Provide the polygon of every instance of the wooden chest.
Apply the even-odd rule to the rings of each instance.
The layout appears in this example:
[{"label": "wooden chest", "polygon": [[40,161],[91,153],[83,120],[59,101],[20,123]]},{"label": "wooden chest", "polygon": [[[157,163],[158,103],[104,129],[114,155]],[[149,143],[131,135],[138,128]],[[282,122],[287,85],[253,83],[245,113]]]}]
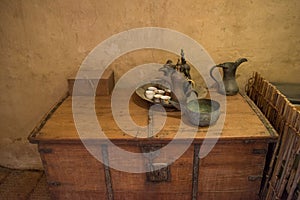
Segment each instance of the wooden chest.
[{"label": "wooden chest", "polygon": [[[205,199],[212,199],[233,200],[237,199],[250,200],[257,199],[263,175],[269,142],[275,142],[277,136],[270,133],[242,95],[227,97],[226,113],[221,110],[221,116],[226,114],[225,123],[221,135],[213,149],[206,157],[199,159],[199,149],[203,143],[208,128],[198,128],[196,135],[191,144],[181,156],[168,166],[164,167],[160,170],[155,170],[145,173],[133,173],[125,172],[108,167],[91,155],[79,138],[74,124],[72,112],[72,98],[68,97],[56,110],[44,126],[34,134],[30,135],[29,140],[33,143],[37,143],[41,158],[46,172],[49,188],[53,199],[138,199],[162,199],[166,200]],[[161,148],[174,139],[174,131],[182,118],[180,112],[169,112],[164,128],[158,134],[153,137],[140,138],[128,135],[121,131],[117,126],[110,111],[111,107],[110,96],[95,97],[95,107],[98,120],[107,137],[117,146],[127,151],[137,153],[150,152]],[[89,138],[93,144],[89,147],[99,151],[105,164],[124,159],[121,155],[117,154],[110,145],[100,138]],[[148,124],[148,109],[136,103],[133,96],[129,104],[131,116],[136,123],[143,124]],[[132,160],[142,168],[165,165],[163,158],[168,157],[168,154],[150,159],[146,157],[142,160]],[[176,151],[183,143],[184,139],[190,136],[184,132],[171,151]]]}]

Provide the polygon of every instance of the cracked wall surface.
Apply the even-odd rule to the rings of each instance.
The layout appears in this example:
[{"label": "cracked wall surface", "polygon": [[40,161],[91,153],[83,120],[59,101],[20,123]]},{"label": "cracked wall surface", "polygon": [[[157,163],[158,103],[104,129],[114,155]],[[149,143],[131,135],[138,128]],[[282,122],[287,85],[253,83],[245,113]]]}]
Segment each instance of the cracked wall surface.
[{"label": "cracked wall surface", "polygon": [[[0,5],[0,92],[1,119],[0,130],[0,165],[16,168],[41,168],[41,163],[35,145],[29,144],[27,138],[30,132],[38,123],[41,118],[67,91],[67,78],[72,74],[77,71],[82,61],[95,46],[112,35],[133,28],[149,26],[169,28],[184,33],[198,42],[204,47],[216,63],[235,60],[240,57],[245,57],[250,60],[238,69],[238,82],[241,89],[254,71],[258,71],[268,80],[275,81],[299,82],[300,66],[299,54],[300,50],[299,40],[300,24],[300,2],[296,0],[283,1],[273,0],[264,1],[256,0],[237,1],[217,0],[213,1],[201,0],[151,0],[147,1],[133,0],[47,0],[43,1],[37,0],[30,1],[24,0],[1,0]],[[111,66],[115,71],[116,80],[131,68],[140,64],[151,62],[158,62],[163,63],[169,58],[175,60],[176,56],[169,53],[155,50],[146,50],[129,53],[116,60]]]}]

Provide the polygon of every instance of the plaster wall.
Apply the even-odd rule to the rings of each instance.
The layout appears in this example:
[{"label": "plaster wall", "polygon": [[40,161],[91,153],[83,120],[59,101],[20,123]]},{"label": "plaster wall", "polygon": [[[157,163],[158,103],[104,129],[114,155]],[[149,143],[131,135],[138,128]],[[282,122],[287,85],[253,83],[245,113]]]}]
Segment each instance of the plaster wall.
[{"label": "plaster wall", "polygon": [[[201,44],[209,53],[216,63],[235,60],[240,57],[245,57],[250,60],[238,69],[238,81],[241,89],[254,70],[258,71],[267,79],[273,81],[299,82],[300,66],[300,47],[299,43],[300,21],[300,2],[296,0],[281,1],[277,0],[247,0],[243,1],[233,0],[217,0],[213,1],[201,0],[151,0],[145,1],[133,0],[7,0],[0,0],[0,100],[0,165],[15,168],[40,168],[41,164],[35,145],[29,144],[26,139],[28,135],[41,118],[57,100],[67,92],[67,78],[72,74],[77,71],[81,63],[91,50],[102,41],[117,33],[134,28],[151,26],[169,28],[186,34]],[[131,53],[123,56],[115,61],[111,66],[115,71],[116,80],[129,69],[140,64],[151,62],[159,62],[164,63],[168,57],[176,61],[176,56],[168,53],[155,50],[146,50]]]}]

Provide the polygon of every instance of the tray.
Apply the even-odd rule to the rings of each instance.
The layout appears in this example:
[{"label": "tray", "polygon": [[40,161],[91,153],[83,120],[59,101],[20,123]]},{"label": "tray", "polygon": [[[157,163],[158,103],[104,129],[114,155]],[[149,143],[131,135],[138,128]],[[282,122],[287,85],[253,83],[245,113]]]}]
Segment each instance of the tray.
[{"label": "tray", "polygon": [[[148,83],[142,86],[137,89],[136,89],[135,93],[142,99],[153,104],[156,104],[153,100],[149,99],[145,96],[145,92],[147,89],[147,88],[152,86],[163,90],[168,89],[162,85],[155,83]],[[207,90],[205,88],[199,87],[195,87],[194,89],[197,94],[198,94],[198,98],[205,98],[207,94]],[[167,104],[163,103],[161,105],[167,108],[175,108],[171,103]],[[175,95],[171,92],[171,100],[177,102]]]}]

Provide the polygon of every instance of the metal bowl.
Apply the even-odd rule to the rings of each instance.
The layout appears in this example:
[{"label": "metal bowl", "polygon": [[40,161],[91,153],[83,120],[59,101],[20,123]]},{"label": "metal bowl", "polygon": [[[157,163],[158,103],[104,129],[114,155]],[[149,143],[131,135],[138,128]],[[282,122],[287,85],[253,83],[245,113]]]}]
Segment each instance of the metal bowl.
[{"label": "metal bowl", "polygon": [[185,110],[189,120],[193,125],[200,126],[208,126],[213,124],[218,120],[220,113],[220,104],[216,101],[209,99],[195,99],[188,102]]}]

